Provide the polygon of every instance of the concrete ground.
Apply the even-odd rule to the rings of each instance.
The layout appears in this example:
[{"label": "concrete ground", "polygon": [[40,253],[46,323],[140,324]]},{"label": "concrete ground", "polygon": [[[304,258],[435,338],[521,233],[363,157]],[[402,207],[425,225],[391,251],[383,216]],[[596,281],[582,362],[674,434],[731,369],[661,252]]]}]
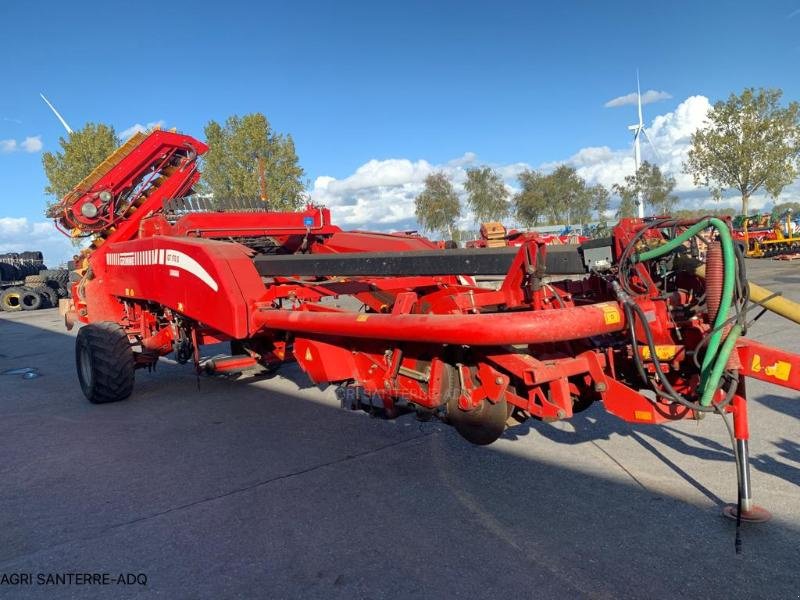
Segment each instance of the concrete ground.
[{"label": "concrete ground", "polygon": [[[334,390],[311,387],[295,367],[270,380],[197,379],[191,368],[162,362],[155,373],[138,372],[134,397],[123,403],[93,407],[81,396],[74,369],[74,336],[65,332],[56,310],[0,314],[0,370],[34,366],[42,376],[32,379],[0,374],[0,575],[31,574],[35,585],[0,585],[0,597],[334,598],[800,598],[800,396],[756,381],[750,384],[753,472],[756,500],[775,515],[769,524],[743,526],[743,555],[734,555],[734,524],[720,516],[720,506],[735,499],[735,473],[727,435],[718,417],[660,427],[629,426],[595,406],[566,423],[531,423],[512,429],[491,447],[472,447],[445,425],[416,422],[411,416],[386,422],[339,409]],[[751,278],[800,301],[800,263],[749,261]],[[36,585],[37,574],[73,573],[146,574],[147,585]],[[754,326],[752,337],[797,351],[800,328],[769,314]]]}]

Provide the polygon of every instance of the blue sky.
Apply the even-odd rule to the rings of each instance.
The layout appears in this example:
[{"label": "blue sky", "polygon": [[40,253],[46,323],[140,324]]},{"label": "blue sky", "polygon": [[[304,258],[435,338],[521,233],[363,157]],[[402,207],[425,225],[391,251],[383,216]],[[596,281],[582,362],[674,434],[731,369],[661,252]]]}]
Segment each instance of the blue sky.
[{"label": "blue sky", "polygon": [[[671,97],[645,106],[647,124],[660,115],[673,115],[673,123],[662,123],[662,143],[667,146],[678,139],[667,130],[679,120],[679,111],[698,113],[703,104],[682,105],[691,97],[704,97],[712,102],[746,86],[782,87],[788,99],[800,99],[800,0],[761,2],[624,2],[498,3],[450,2],[135,2],[6,2],[0,4],[0,76],[0,218],[25,219],[28,232],[41,218],[45,198],[39,139],[43,150],[55,150],[63,129],[37,96],[43,90],[74,128],[90,120],[111,123],[120,132],[135,124],[159,122],[202,138],[204,123],[236,113],[263,111],[277,130],[292,133],[314,197],[341,209],[346,224],[386,228],[409,226],[407,210],[382,219],[402,197],[406,205],[426,170],[443,167],[460,174],[462,166],[481,161],[503,168],[513,188],[514,165],[540,166],[570,160],[581,167],[582,151],[606,148],[613,165],[593,164],[586,177],[608,182],[621,174],[631,147],[627,126],[635,120],[635,107],[605,108],[605,102],[635,90],[635,69],[641,70],[642,90],[664,91]],[[0,242],[16,242],[20,231],[0,230]],[[659,147],[659,154],[671,155],[671,147]]]}]

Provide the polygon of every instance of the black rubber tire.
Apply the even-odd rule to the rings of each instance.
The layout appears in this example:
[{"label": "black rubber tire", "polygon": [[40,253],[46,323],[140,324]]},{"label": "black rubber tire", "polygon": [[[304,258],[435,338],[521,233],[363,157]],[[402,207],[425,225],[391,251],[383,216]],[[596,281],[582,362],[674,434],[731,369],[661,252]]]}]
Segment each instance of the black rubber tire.
[{"label": "black rubber tire", "polygon": [[65,269],[44,269],[39,272],[39,276],[46,280],[57,281],[55,282],[65,283],[69,280],[69,271]]},{"label": "black rubber tire", "polygon": [[17,312],[22,310],[21,297],[23,292],[22,288],[13,287],[5,289],[0,296],[0,308],[5,311],[10,312]]},{"label": "black rubber tire", "polygon": [[69,289],[65,286],[63,286],[59,285],[55,290],[55,291],[59,298],[68,298],[70,295]]},{"label": "black rubber tire", "polygon": [[20,303],[23,311],[32,311],[40,309],[44,302],[43,297],[36,289],[26,289],[21,292]]},{"label": "black rubber tire", "polygon": [[58,295],[55,290],[48,287],[43,287],[45,288],[37,289],[37,291],[43,298],[43,304],[42,308],[54,307],[58,307]]},{"label": "black rubber tire", "polygon": [[128,398],[133,390],[135,366],[133,351],[127,335],[122,327],[114,322],[106,321],[85,325],[79,330],[76,341],[76,367],[81,388],[85,396],[91,403],[100,404],[119,401]]}]

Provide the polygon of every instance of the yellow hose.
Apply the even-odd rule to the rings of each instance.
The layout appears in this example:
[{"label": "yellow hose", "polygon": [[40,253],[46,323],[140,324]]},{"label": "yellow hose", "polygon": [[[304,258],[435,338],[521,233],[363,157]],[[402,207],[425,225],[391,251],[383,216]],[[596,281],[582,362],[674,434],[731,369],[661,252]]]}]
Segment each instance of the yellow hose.
[{"label": "yellow hose", "polygon": [[800,324],[800,304],[781,296],[777,296],[765,301],[763,300],[774,294],[770,290],[749,281],[749,296],[751,301],[758,304],[779,315],[796,323]]}]

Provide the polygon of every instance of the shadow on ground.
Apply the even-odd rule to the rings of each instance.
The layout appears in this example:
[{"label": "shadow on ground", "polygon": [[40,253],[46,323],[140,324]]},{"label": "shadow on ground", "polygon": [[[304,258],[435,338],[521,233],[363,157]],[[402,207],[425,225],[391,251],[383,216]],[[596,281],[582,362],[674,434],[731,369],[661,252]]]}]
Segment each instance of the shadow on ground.
[{"label": "shadow on ground", "polygon": [[[609,477],[539,460],[522,438],[533,430],[563,445],[566,462],[574,463],[584,456],[581,444],[615,434],[626,435],[643,445],[654,439],[710,460],[731,462],[728,449],[666,428],[629,428],[593,409],[576,417],[574,434],[566,435],[541,424],[520,426],[490,448],[471,447],[446,426],[407,418],[387,422],[336,409],[333,394],[305,388],[283,378],[251,383],[202,378],[199,386],[190,368],[166,364],[139,377],[134,398],[104,407],[88,405],[79,393],[72,363],[73,337],[0,318],[0,370],[22,366],[39,367],[42,377],[28,381],[2,376],[0,382],[0,571],[147,572],[147,588],[113,590],[113,596],[327,598],[564,598],[625,598],[658,597],[711,598],[792,597],[798,590],[796,555],[800,535],[794,525],[778,521],[745,530],[745,555],[733,557],[733,525],[713,511]],[[47,594],[105,595],[110,590],[61,588]],[[14,589],[15,598],[36,594],[40,588]],[[797,444],[780,449],[795,460]]]}]

